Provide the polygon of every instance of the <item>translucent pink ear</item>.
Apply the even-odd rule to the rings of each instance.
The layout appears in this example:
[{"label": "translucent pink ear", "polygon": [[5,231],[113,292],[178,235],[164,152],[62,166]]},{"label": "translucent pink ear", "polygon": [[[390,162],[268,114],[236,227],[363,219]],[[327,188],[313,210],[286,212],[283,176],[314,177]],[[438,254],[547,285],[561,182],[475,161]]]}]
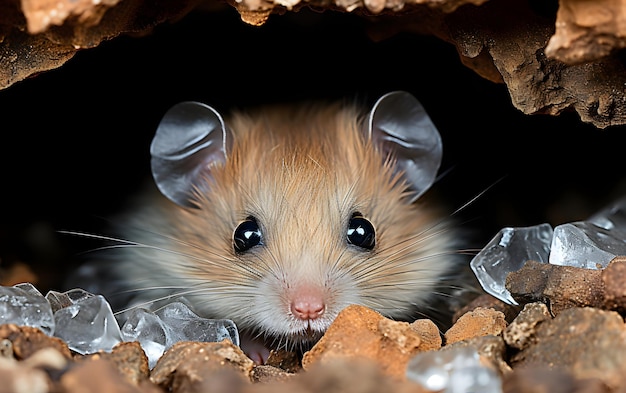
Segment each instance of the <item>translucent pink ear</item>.
[{"label": "translucent pink ear", "polygon": [[194,191],[202,192],[210,187],[212,168],[223,164],[226,160],[227,140],[228,132],[219,113],[212,108],[204,104],[196,102],[183,102],[174,106],[166,112],[159,125],[150,147],[152,173],[157,186],[164,195],[174,202],[185,207],[194,207]]},{"label": "translucent pink ear", "polygon": [[382,96],[374,105],[369,115],[368,124],[368,130],[369,136],[385,155],[391,156],[395,161],[396,172],[402,172],[413,192],[412,201],[414,201],[431,187],[434,182],[442,160],[442,141],[438,131],[423,107],[417,99],[409,93],[402,91],[395,91]]}]

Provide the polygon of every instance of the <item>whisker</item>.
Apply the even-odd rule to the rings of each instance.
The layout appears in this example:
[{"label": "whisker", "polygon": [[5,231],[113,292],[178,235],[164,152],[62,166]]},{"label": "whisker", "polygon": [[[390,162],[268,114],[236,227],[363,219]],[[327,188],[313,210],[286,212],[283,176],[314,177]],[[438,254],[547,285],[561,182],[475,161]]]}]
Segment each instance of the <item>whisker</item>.
[{"label": "whisker", "polygon": [[481,197],[487,192],[500,182],[506,177],[506,175],[501,177],[488,186],[468,201],[454,211],[451,215],[452,216],[456,215],[457,214],[461,211],[463,210],[473,203]]},{"label": "whisker", "polygon": [[[223,288],[209,287],[184,288],[176,286],[155,286],[153,287],[147,287],[131,289],[118,292],[118,294],[125,293],[142,292],[154,290],[155,291],[182,289],[179,291],[171,292],[164,295],[148,299],[142,302],[120,310],[114,313],[115,315],[122,314],[137,308],[147,307],[151,304],[161,302],[168,299],[173,299],[186,296],[187,295],[193,295],[205,293],[209,293],[213,294],[217,293],[230,294],[228,295],[234,298],[239,297],[247,298],[250,296],[246,296],[244,288],[222,287]],[[254,287],[250,286],[251,291],[249,295],[254,294],[252,290]]]},{"label": "whisker", "polygon": [[[195,246],[197,248],[210,256],[217,257],[217,261],[198,256],[184,252],[177,251],[157,246],[116,237],[88,233],[75,231],[60,230],[57,232],[61,233],[100,240],[104,240],[121,243],[122,244],[101,247],[95,250],[119,249],[126,248],[142,248],[149,249],[177,256],[183,257],[180,262],[181,266],[191,270],[202,270],[201,265],[191,264],[182,264],[185,259],[193,260],[211,265],[216,265],[219,261],[232,263],[234,260],[223,255]],[[169,239],[176,241],[176,239],[164,236]],[[188,243],[180,241],[181,244],[187,245]],[[229,264],[227,263],[219,266],[229,266]]]}]

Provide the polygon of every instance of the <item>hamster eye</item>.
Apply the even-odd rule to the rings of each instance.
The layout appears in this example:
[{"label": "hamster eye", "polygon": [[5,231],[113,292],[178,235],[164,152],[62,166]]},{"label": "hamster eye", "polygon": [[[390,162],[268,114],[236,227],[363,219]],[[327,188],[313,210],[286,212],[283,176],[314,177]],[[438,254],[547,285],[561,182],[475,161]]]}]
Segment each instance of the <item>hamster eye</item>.
[{"label": "hamster eye", "polygon": [[363,248],[370,250],[375,246],[375,231],[373,225],[359,213],[355,212],[349,222],[347,233],[347,239],[348,243]]},{"label": "hamster eye", "polygon": [[261,239],[262,235],[256,219],[253,217],[249,217],[238,225],[233,234],[234,246],[235,251],[242,253],[261,243]]}]

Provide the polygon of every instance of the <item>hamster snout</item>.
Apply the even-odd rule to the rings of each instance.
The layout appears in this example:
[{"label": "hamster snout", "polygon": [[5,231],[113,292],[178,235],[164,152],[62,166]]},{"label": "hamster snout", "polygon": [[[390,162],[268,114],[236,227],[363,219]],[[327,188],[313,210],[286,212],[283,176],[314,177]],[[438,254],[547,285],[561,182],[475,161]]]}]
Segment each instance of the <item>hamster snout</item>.
[{"label": "hamster snout", "polygon": [[297,288],[292,291],[293,294],[290,298],[290,308],[291,314],[298,319],[305,321],[315,320],[319,318],[324,314],[326,307],[324,296],[320,289],[304,286],[303,287]]}]

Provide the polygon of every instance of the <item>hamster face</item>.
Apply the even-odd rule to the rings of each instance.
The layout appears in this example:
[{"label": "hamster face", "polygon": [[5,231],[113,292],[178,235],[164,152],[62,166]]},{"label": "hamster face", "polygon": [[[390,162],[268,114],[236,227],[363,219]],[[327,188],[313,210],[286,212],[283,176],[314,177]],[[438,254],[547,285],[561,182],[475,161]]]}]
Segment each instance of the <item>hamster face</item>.
[{"label": "hamster face", "polygon": [[233,135],[232,149],[224,165],[212,169],[209,189],[195,192],[197,209],[185,209],[163,198],[131,214],[129,227],[147,229],[128,232],[127,237],[152,246],[128,249],[120,270],[128,287],[138,290],[140,300],[160,297],[162,292],[148,289],[160,288],[185,296],[204,317],[232,319],[244,334],[266,337],[288,347],[317,340],[343,308],[351,304],[367,306],[391,318],[412,320],[419,316],[415,310],[427,310],[444,277],[455,267],[455,240],[448,221],[441,218],[437,209],[418,202],[412,204],[401,173],[395,173],[392,164],[361,131],[362,121],[354,109],[338,106],[291,110],[274,108],[250,115],[236,114],[227,121]]}]

